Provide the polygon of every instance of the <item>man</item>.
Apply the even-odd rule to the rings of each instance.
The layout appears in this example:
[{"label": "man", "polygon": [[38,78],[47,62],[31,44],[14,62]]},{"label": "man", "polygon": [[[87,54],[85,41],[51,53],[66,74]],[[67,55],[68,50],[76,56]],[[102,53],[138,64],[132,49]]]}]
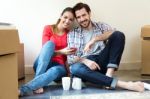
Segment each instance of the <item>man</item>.
[{"label": "man", "polygon": [[[70,48],[74,47],[78,49],[74,55],[68,55],[68,62],[70,65],[70,70],[72,74],[85,80],[95,84],[112,87],[113,88],[117,87],[116,86],[131,90],[139,91],[143,91],[144,90],[143,83],[139,82],[134,83],[130,83],[121,81],[119,81],[115,78],[112,78],[114,71],[118,68],[123,51],[125,42],[125,38],[124,34],[118,31],[116,31],[108,25],[104,23],[98,23],[91,21],[91,12],[90,8],[87,4],[81,3],[79,3],[74,6],[74,11],[76,19],[80,27],[74,28],[68,35],[68,47]],[[137,88],[132,88],[135,87]]]},{"label": "man", "polygon": [[[91,21],[91,11],[88,5],[82,3],[78,3],[74,8],[77,21],[80,26],[74,29],[73,33],[70,33],[69,38],[69,47],[77,47],[78,49],[77,53],[75,54],[79,57],[73,58],[73,56],[68,56],[69,63],[71,64],[75,62],[74,59],[77,59],[82,57],[82,59],[86,59],[86,63],[89,68],[93,70],[99,69],[103,70],[103,73],[107,72],[106,73],[107,76],[112,77],[114,72],[118,68],[123,51],[125,42],[125,38],[124,34],[118,31],[116,31],[108,25],[104,23],[100,22],[98,23]],[[90,60],[87,59],[91,58],[90,59]],[[106,41],[106,46],[105,44]],[[94,65],[89,65],[92,64]],[[73,44],[72,42],[73,40]],[[98,61],[97,59],[98,57]]]}]

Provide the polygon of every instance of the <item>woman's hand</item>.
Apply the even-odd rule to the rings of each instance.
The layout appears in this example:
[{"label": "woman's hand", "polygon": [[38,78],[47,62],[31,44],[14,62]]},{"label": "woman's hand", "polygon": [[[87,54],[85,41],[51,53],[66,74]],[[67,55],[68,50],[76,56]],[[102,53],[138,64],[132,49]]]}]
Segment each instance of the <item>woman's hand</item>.
[{"label": "woman's hand", "polygon": [[66,48],[59,50],[60,53],[66,55],[75,54],[76,50],[75,50],[71,48]]}]

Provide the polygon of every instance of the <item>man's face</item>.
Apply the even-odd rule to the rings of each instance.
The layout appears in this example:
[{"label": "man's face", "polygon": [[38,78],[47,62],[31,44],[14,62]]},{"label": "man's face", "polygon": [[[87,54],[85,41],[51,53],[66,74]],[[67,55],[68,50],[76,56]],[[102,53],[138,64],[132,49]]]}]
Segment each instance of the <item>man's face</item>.
[{"label": "man's face", "polygon": [[89,25],[91,21],[90,17],[90,13],[87,12],[85,8],[82,8],[82,9],[75,11],[76,19],[79,25],[84,28],[88,28]]}]

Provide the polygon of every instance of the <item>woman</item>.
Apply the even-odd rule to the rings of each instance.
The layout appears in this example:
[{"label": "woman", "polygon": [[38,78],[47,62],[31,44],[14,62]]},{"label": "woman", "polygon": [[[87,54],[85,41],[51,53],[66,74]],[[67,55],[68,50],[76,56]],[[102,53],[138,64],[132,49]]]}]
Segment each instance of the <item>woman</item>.
[{"label": "woman", "polygon": [[43,32],[42,42],[43,46],[41,50],[40,54],[36,60],[34,64],[35,77],[31,81],[24,85],[19,89],[19,95],[21,96],[29,94],[34,92],[37,93],[43,93],[43,87],[48,85],[50,82],[54,81],[61,80],[62,77],[67,75],[67,70],[65,66],[66,59],[66,55],[76,53],[72,50],[74,49],[68,49],[67,46],[67,34],[69,31],[73,23],[74,19],[73,9],[69,7],[65,8],[62,13],[60,18],[56,24],[57,25],[46,25]]}]

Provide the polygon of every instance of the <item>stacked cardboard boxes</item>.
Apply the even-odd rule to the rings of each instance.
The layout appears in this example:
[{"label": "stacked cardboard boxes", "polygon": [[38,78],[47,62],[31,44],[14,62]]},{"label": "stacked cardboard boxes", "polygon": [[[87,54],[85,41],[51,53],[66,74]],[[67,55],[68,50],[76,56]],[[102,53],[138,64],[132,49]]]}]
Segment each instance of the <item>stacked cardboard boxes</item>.
[{"label": "stacked cardboard boxes", "polygon": [[19,40],[18,31],[15,29],[11,27],[6,27],[0,26],[0,99],[18,99],[18,70],[17,72],[18,68],[18,55],[17,53],[19,49]]},{"label": "stacked cardboard boxes", "polygon": [[141,30],[142,44],[142,69],[141,74],[144,75],[150,75],[150,25],[146,25],[142,27]]}]

